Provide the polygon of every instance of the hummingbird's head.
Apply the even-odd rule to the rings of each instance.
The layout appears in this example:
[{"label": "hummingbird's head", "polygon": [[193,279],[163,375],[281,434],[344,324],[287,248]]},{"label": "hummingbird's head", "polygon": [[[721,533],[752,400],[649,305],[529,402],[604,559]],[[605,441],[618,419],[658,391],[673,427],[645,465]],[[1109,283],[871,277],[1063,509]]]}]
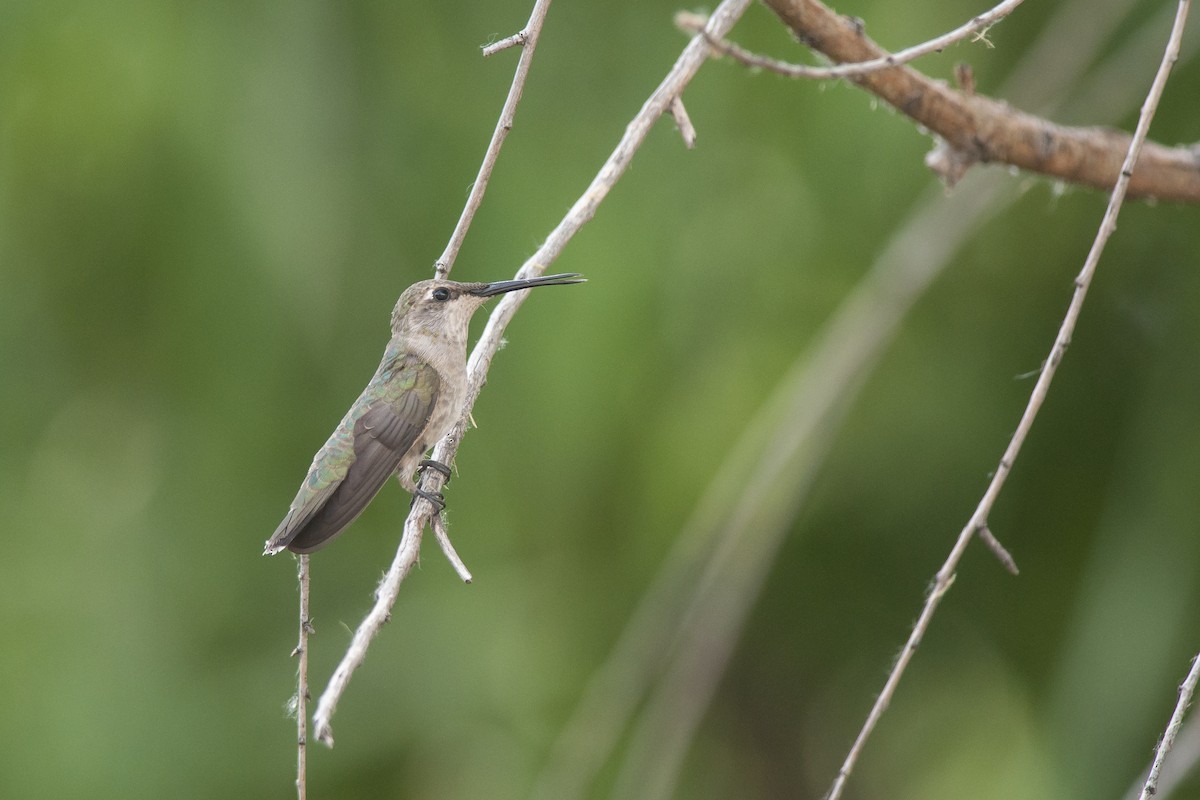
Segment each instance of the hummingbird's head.
[{"label": "hummingbird's head", "polygon": [[392,314],[393,335],[421,335],[465,340],[469,321],[476,310],[491,297],[498,294],[541,286],[585,282],[578,274],[572,273],[487,283],[467,283],[445,280],[426,280],[414,284],[403,292]]}]

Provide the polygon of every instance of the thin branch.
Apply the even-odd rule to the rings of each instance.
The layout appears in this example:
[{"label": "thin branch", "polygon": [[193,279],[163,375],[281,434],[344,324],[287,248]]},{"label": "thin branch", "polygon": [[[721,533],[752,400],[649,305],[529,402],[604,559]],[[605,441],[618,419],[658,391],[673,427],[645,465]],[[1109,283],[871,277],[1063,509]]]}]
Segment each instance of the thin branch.
[{"label": "thin branch", "polygon": [[[418,497],[410,510],[396,555],[391,566],[376,591],[376,603],[357,629],[351,643],[320,697],[313,720],[314,731],[318,739],[329,747],[333,746],[331,719],[352,675],[365,658],[369,645],[384,623],[388,621],[402,582],[417,561],[424,529],[435,510],[427,500]],[[435,274],[440,278],[448,275],[483,196],[502,145],[512,127],[516,108],[521,98],[536,46],[551,0],[536,0],[528,22],[522,31],[485,51],[485,55],[516,44],[523,46],[513,81],[466,204],[444,252],[435,265]],[[456,571],[467,583],[471,575],[455,552],[443,527],[437,536]],[[423,477],[423,486],[432,493],[440,490],[444,477],[432,470],[437,478]],[[442,463],[451,464],[452,451]]]},{"label": "thin branch", "polygon": [[[541,275],[561,253],[569,241],[586,224],[626,170],[656,121],[665,114],[708,57],[709,48],[699,35],[688,44],[674,66],[631,121],[618,144],[585,191],[534,254],[529,257],[516,274],[521,278]],[[372,639],[390,616],[402,582],[417,561],[423,531],[433,509],[424,499],[418,499],[411,508],[397,554],[376,593],[376,603],[357,629],[351,643],[320,698],[313,722],[318,739],[331,747],[333,743],[331,719],[354,671],[362,664]],[[468,361],[468,388],[463,415],[452,431],[434,449],[432,459],[450,465],[465,432],[473,405],[484,383],[492,359],[501,345],[504,330],[528,292],[507,293],[496,306]],[[724,0],[711,16],[708,31],[712,35],[724,35],[747,8],[751,0]],[[428,469],[422,479],[422,488],[432,492],[439,490],[445,478],[438,471]]]},{"label": "thin branch", "polygon": [[885,684],[836,777],[827,796],[828,800],[837,800],[865,744],[887,707],[906,668],[922,639],[941,600],[952,584],[957,567],[971,538],[987,526],[988,517],[1044,401],[1074,332],[1081,310],[1100,258],[1113,231],[1144,142],[1172,67],[1177,60],[1190,0],[1181,0],[1160,65],[1142,107],[1138,122],[1099,229],[1079,275],[1075,278],[1075,289],[1058,333],[1017,427],[980,502],[936,575],[922,611]]},{"label": "thin branch", "polygon": [[[764,487],[791,497],[797,507],[806,500],[805,488],[821,467],[845,415],[912,306],[970,236],[1020,197],[1011,181],[976,181],[960,189],[950,204],[941,192],[930,192],[893,236],[865,277],[826,324],[807,353],[801,354],[722,462],[604,662],[593,673],[569,720],[563,726],[530,796],[540,800],[574,800],[581,797],[622,740],[629,742],[620,782],[641,797],[644,785],[667,791],[687,749],[686,744],[711,701],[718,679],[758,592],[758,580],[798,511],[777,505],[756,506]],[[1015,81],[1008,93],[1017,98],[1037,89],[1046,112],[1055,110],[1048,98],[1076,96],[1071,86],[1090,77],[1092,61],[1106,37],[1121,22],[1117,13],[1099,18],[1092,0],[1074,0],[1062,5],[1017,67],[1043,62],[1069,32],[1085,28],[1095,39],[1083,42],[1076,59],[1048,73],[1034,86],[1028,81]],[[1106,111],[1116,116],[1134,102],[1132,86],[1122,82]],[[639,704],[643,719],[632,736],[624,733]],[[1148,52],[1135,39],[1125,45],[1131,54]],[[654,696],[642,699],[655,681]],[[1127,52],[1112,57],[1128,62]]]},{"label": "thin branch", "polygon": [[983,543],[987,546],[1006,569],[1013,575],[1019,575],[1019,570],[1013,558],[1009,552],[998,540],[987,526],[985,526],[976,531],[976,534]]},{"label": "thin branch", "polygon": [[694,149],[696,141],[696,131],[692,122],[680,97],[676,97],[672,101],[669,108],[671,114],[676,124],[686,149]]},{"label": "thin branch", "polygon": [[433,530],[437,541],[442,548],[443,552],[462,581],[468,584],[472,583],[473,578],[471,573],[457,553],[449,537],[445,521],[444,514],[434,514],[431,520]]},{"label": "thin branch", "polygon": [[474,217],[481,203],[501,148],[513,125],[517,106],[520,101],[544,20],[552,0],[536,0],[528,22],[521,32],[482,49],[484,57],[517,44],[521,45],[522,50],[510,89],[489,143],[478,174],[474,182],[459,220],[443,253],[435,263],[435,276],[442,279],[448,276]]},{"label": "thin branch", "polygon": [[[1157,778],[1154,797],[1167,799],[1192,773],[1200,761],[1200,719],[1193,715],[1178,730],[1170,747],[1171,759],[1165,762]],[[1149,772],[1148,767],[1125,794],[1126,800],[1139,800]]]},{"label": "thin branch", "polygon": [[292,653],[292,657],[298,657],[297,688],[294,704],[294,709],[297,725],[297,773],[296,784],[298,800],[306,800],[307,792],[307,702],[309,698],[308,673],[308,636],[313,631],[309,614],[310,596],[310,564],[308,554],[301,554],[298,558],[299,611],[298,644]]},{"label": "thin branch", "polygon": [[[948,33],[906,49],[864,61],[825,67],[794,64],[754,53],[724,39],[708,36],[709,43],[720,53],[730,57],[748,67],[761,69],[793,79],[827,80],[854,77],[898,66],[935,52],[940,53],[947,47],[969,37],[991,46],[986,37],[986,30],[1014,11],[1025,0],[1004,0],[996,6]],[[703,17],[688,11],[676,15],[676,24],[683,29],[695,33],[702,29]]]},{"label": "thin branch", "polygon": [[1147,800],[1157,794],[1159,777],[1166,755],[1170,750],[1183,723],[1183,719],[1200,679],[1200,653],[1194,658],[1188,675],[1178,689],[1178,701],[1162,738],[1158,744],[1153,761],[1140,795],[1139,800]]},{"label": "thin branch", "polygon": [[[857,85],[874,94],[940,137],[952,154],[937,152],[927,162],[951,182],[974,163],[1000,162],[1073,183],[1109,190],[1115,186],[1124,156],[1130,148],[1130,136],[1124,132],[1098,127],[1081,128],[1060,126],[983,95],[957,91],[904,65],[849,78]],[[859,22],[840,16],[816,0],[764,0],[802,42],[838,63],[859,63],[886,57],[888,53],[863,33]],[[1169,147],[1147,142],[1127,190],[1129,198],[1152,197],[1169,202],[1200,203],[1200,147]]]}]

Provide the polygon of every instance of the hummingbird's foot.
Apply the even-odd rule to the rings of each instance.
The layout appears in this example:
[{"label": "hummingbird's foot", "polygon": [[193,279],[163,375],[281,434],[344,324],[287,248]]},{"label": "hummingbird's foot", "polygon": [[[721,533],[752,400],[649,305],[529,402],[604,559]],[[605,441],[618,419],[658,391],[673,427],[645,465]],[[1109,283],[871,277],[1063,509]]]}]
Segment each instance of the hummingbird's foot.
[{"label": "hummingbird's foot", "polygon": [[439,492],[429,492],[419,488],[413,492],[412,504],[410,502],[410,509],[418,497],[425,499],[433,505],[435,509],[435,513],[439,515],[443,512],[446,506],[446,502],[444,496]]},{"label": "hummingbird's foot", "polygon": [[418,470],[420,471],[427,468],[432,469],[442,474],[445,478],[444,485],[448,485],[450,481],[452,473],[451,469],[447,464],[430,459],[424,459],[418,463]]}]

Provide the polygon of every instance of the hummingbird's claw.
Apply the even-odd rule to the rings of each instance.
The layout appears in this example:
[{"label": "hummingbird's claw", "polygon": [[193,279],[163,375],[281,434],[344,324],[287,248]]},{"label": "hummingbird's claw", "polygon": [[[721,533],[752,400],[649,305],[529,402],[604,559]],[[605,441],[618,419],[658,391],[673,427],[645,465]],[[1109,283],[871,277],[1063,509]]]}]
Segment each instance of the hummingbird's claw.
[{"label": "hummingbird's claw", "polygon": [[417,497],[423,498],[432,504],[435,508],[435,513],[440,514],[444,511],[446,504],[444,496],[439,492],[429,492],[419,488],[413,493],[413,503],[415,503]]},{"label": "hummingbird's claw", "polygon": [[452,473],[451,469],[447,464],[430,459],[424,459],[418,463],[418,470],[423,470],[427,468],[433,469],[442,474],[445,478],[444,485],[448,485],[450,481]]}]

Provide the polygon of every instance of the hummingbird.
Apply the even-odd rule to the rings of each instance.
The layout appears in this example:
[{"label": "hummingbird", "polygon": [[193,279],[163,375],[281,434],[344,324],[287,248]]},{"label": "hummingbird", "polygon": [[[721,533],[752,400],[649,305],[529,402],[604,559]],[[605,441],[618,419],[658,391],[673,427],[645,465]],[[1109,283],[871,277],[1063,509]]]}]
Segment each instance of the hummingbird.
[{"label": "hummingbird", "polygon": [[392,335],[377,371],[323,447],[319,450],[289,510],[265,546],[264,555],[273,555],[287,548],[296,553],[310,553],[324,546],[358,517],[393,473],[412,496],[426,498],[440,511],[446,506],[441,495],[420,489],[413,478],[418,469],[432,468],[449,477],[451,469],[442,463],[421,459],[450,429],[461,415],[467,391],[466,350],[469,323],[475,311],[494,295],[541,286],[580,283],[585,281],[577,272],[547,276],[486,283],[466,283],[447,280],[426,280],[413,284],[402,293],[391,315]]}]

